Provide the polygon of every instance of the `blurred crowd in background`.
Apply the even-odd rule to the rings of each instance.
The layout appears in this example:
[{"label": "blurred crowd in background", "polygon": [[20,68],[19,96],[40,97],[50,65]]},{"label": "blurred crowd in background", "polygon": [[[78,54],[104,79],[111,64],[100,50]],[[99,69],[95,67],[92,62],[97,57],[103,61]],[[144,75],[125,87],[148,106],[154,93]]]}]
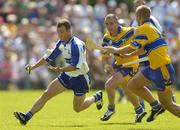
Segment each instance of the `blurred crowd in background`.
[{"label": "blurred crowd in background", "polygon": [[[127,0],[129,3],[118,0],[0,0],[0,89],[11,89],[15,88],[20,89],[35,89],[46,88],[48,83],[51,81],[55,74],[49,72],[46,65],[33,71],[30,76],[26,74],[24,68],[26,64],[33,63],[43,56],[47,48],[52,48],[55,43],[58,39],[56,31],[56,24],[59,19],[63,17],[67,18],[72,22],[73,30],[73,34],[83,40],[87,34],[92,36],[98,44],[102,40],[103,34],[106,31],[104,27],[104,18],[107,13],[115,13],[118,17],[120,22],[122,22],[125,26],[129,26],[130,22],[134,17],[133,0]],[[153,15],[157,18],[164,30],[168,41],[169,50],[176,73],[175,85],[177,89],[180,89],[180,0],[153,0],[147,1],[147,5],[151,7]],[[104,87],[104,83],[108,77],[103,70],[100,57],[101,53],[97,50],[87,50],[87,57],[90,68],[90,73],[92,80],[92,88]],[[57,63],[62,66],[63,61],[59,58]]]}]

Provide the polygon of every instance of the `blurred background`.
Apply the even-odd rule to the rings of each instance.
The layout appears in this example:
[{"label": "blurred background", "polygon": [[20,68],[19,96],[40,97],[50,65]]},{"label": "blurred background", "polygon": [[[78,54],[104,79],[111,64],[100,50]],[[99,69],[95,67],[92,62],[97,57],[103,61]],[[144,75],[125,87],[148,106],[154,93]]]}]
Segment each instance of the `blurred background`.
[{"label": "blurred background", "polygon": [[[29,89],[45,89],[49,83],[56,75],[48,71],[46,66],[37,69],[32,72],[30,76],[27,75],[24,68],[26,64],[35,62],[44,54],[47,48],[52,48],[56,41],[58,40],[56,32],[56,22],[62,17],[68,18],[72,22],[74,35],[83,40],[86,34],[90,34],[98,44],[102,40],[103,34],[105,31],[103,20],[107,13],[115,13],[118,17],[120,22],[124,24],[124,26],[128,26],[134,17],[133,0],[0,0],[0,90]],[[180,0],[147,0],[147,5],[151,7],[153,16],[157,18],[163,28],[168,41],[168,47],[176,73],[175,80],[175,86],[176,90],[180,90]],[[98,50],[87,50],[87,57],[90,68],[90,75],[92,79],[92,88],[103,88],[104,84],[108,77],[104,72],[102,67],[100,53]],[[59,57],[56,64],[63,65],[63,60]]]}]

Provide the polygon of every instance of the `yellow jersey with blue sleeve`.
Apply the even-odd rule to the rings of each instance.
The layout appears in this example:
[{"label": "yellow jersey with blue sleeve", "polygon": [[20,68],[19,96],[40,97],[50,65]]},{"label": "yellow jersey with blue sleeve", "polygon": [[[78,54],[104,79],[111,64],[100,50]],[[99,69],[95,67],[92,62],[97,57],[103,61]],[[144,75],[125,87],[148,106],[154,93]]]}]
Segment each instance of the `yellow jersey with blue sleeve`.
[{"label": "yellow jersey with blue sleeve", "polygon": [[[115,36],[111,36],[109,32],[107,31],[104,36],[102,45],[103,47],[106,46],[112,46],[118,48],[125,46],[131,43],[132,40],[134,36],[134,28],[130,27],[125,27],[119,26],[118,29],[118,34]],[[117,66],[122,64],[125,63],[139,59],[138,58],[138,56],[136,56],[129,58],[121,58],[118,54],[114,54],[114,65]],[[134,64],[128,66],[125,66],[125,68],[136,68],[138,67],[138,63]],[[105,54],[102,54],[102,57],[106,57],[109,55]]]},{"label": "yellow jersey with blue sleeve", "polygon": [[149,59],[150,64],[150,68],[155,69],[156,69],[164,65],[172,63],[171,62],[170,57],[167,52],[167,44],[164,38],[158,30],[148,21],[142,25],[136,28],[134,39],[130,46],[131,48],[136,49],[141,49],[139,48],[144,47],[144,51],[145,50],[147,55]]},{"label": "yellow jersey with blue sleeve", "polygon": [[131,47],[134,49],[137,49],[143,47],[149,59],[150,64],[151,65],[140,71],[148,80],[153,81],[155,85],[157,90],[162,91],[171,91],[172,88],[171,88],[174,81],[174,76],[175,72],[173,67],[171,63],[170,57],[167,52],[167,44],[164,38],[153,25],[152,26],[149,21],[146,22],[142,25],[138,27],[133,41],[130,46]]}]

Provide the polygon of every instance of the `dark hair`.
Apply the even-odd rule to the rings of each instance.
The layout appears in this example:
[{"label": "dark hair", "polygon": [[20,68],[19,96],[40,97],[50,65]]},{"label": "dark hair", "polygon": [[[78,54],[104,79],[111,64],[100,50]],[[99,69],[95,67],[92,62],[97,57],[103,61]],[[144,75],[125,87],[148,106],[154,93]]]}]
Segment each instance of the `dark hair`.
[{"label": "dark hair", "polygon": [[57,24],[57,28],[59,28],[63,26],[67,29],[71,29],[71,24],[69,20],[65,19],[61,19]]}]

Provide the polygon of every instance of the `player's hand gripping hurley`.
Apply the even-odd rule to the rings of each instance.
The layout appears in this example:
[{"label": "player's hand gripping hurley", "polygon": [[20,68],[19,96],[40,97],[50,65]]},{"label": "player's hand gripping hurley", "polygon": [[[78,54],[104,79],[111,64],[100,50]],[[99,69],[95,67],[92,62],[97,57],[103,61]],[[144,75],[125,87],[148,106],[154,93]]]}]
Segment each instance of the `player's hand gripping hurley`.
[{"label": "player's hand gripping hurley", "polygon": [[[86,40],[87,49],[91,50],[96,49],[103,51],[105,51],[105,49],[100,45],[94,42],[94,41],[89,35],[88,37],[87,35]],[[143,57],[145,58],[140,58],[140,59],[125,63],[119,66],[123,66],[121,67],[131,65],[136,63],[145,62],[143,61],[148,61],[148,57]]]},{"label": "player's hand gripping hurley", "polygon": [[33,67],[29,64],[25,66],[25,68],[26,72],[30,75],[32,68]]}]

